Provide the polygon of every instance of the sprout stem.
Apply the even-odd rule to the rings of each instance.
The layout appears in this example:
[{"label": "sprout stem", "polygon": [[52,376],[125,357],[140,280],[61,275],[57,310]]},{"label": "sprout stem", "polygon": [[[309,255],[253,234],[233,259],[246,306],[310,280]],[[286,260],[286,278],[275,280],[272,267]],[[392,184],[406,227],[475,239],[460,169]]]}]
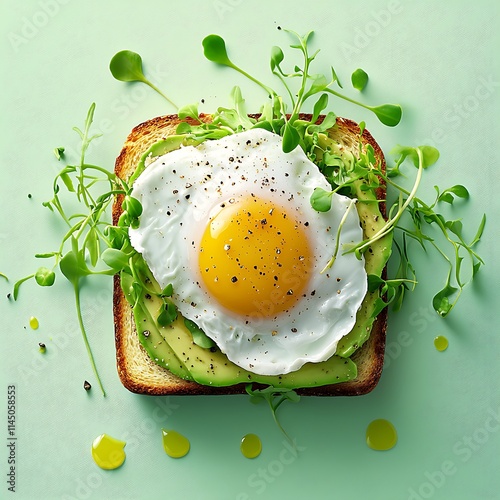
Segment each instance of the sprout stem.
[{"label": "sprout stem", "polygon": [[78,320],[84,342],[90,361],[93,372],[97,380],[103,396],[106,396],[106,394],[97,370],[95,362],[87,336],[85,328],[83,321],[81,310],[80,295],[80,290],[78,282],[74,284],[74,288]]}]

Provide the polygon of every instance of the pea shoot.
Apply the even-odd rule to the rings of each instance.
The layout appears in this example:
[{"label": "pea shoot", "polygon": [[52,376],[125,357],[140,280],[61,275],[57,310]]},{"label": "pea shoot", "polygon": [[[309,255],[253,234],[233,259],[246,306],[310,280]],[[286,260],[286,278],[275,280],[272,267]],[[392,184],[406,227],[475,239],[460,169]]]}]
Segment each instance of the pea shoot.
[{"label": "pea shoot", "polygon": [[[381,179],[391,188],[399,194],[395,203],[390,207],[388,219],[384,226],[369,238],[349,248],[342,249],[346,253],[353,252],[359,257],[376,241],[395,231],[402,233],[402,238],[399,242],[395,240],[395,246],[400,258],[396,279],[386,281],[374,276],[369,277],[369,287],[372,292],[380,285],[382,294],[388,296],[388,302],[381,302],[382,308],[393,302],[395,311],[401,307],[403,296],[409,284],[416,285],[416,274],[408,259],[408,239],[416,240],[424,250],[429,246],[433,247],[449,266],[443,288],[433,296],[432,305],[436,312],[443,317],[447,316],[456,304],[465,286],[470,283],[484,262],[474,249],[483,234],[487,216],[482,217],[475,235],[471,242],[467,243],[462,236],[462,224],[460,220],[447,220],[435,210],[440,203],[452,204],[456,198],[469,199],[469,193],[463,185],[456,185],[441,191],[435,185],[436,197],[432,204],[427,204],[416,195],[424,170],[436,163],[439,157],[438,149],[428,146],[422,146],[415,148],[398,146],[390,152],[398,158],[393,166],[386,174],[377,167],[373,151],[369,145],[366,155],[361,155],[360,159],[344,158],[345,162],[333,161],[336,168],[335,173],[328,178],[333,188],[330,192],[317,187],[311,196],[311,206],[320,213],[330,210],[332,195],[337,192],[353,195],[352,188],[356,182],[372,178]],[[404,163],[413,163],[417,170],[413,186],[409,191],[395,182],[394,177],[403,175],[401,169]],[[425,233],[425,228],[436,227],[451,248],[452,257],[438,245],[435,239]],[[320,169],[326,170],[332,163],[328,156],[319,162]],[[462,266],[467,255],[470,263],[470,269],[467,273]],[[403,217],[410,220],[410,225],[403,223]],[[327,266],[335,259],[338,247]],[[371,188],[378,188],[378,181]]]},{"label": "pea shoot", "polygon": [[[108,230],[107,210],[117,194],[126,195],[130,190],[126,183],[104,168],[86,163],[85,155],[90,143],[100,135],[91,135],[90,131],[94,116],[95,104],[92,104],[89,109],[83,130],[74,128],[81,140],[80,164],[64,166],[56,176],[53,183],[53,198],[42,205],[57,214],[66,223],[67,228],[59,248],[52,252],[35,254],[35,257],[41,259],[54,259],[53,268],[42,266],[35,272],[17,281],[14,285],[13,293],[14,301],[18,298],[20,287],[23,283],[34,278],[37,284],[44,287],[52,286],[56,280],[56,272],[58,268],[63,276],[73,285],[78,322],[94,374],[104,396],[105,392],[99,376],[82,317],[80,292],[85,279],[91,275],[113,275],[126,264],[122,260],[119,266],[110,259],[113,265],[106,267],[100,266],[101,262],[106,261],[104,247],[111,247],[113,243]],[[76,197],[82,212],[68,214],[61,195],[62,186]],[[55,148],[60,154],[59,161],[62,157],[63,148]],[[137,217],[138,207],[134,204],[135,211],[133,215]],[[107,185],[107,189],[102,189],[101,184]]]},{"label": "pea shoot", "polygon": [[360,91],[360,92],[363,91],[366,86],[368,82],[368,75],[363,69],[359,68],[352,73],[351,78],[352,86],[356,89]]},{"label": "pea shoot", "polygon": [[129,50],[124,50],[117,53],[112,59],[110,63],[110,70],[113,76],[118,80],[125,82],[142,82],[149,86],[169,102],[173,107],[177,108],[177,105],[172,101],[155,85],[144,75],[141,55],[137,53]]},{"label": "pea shoot", "polygon": [[300,396],[293,390],[279,387],[269,386],[263,389],[253,389],[253,385],[250,383],[245,386],[247,394],[250,395],[250,402],[254,404],[258,404],[263,401],[267,402],[270,408],[274,420],[280,430],[293,447],[294,443],[279,421],[277,413],[278,408],[286,401],[295,402],[295,403],[300,401]]}]

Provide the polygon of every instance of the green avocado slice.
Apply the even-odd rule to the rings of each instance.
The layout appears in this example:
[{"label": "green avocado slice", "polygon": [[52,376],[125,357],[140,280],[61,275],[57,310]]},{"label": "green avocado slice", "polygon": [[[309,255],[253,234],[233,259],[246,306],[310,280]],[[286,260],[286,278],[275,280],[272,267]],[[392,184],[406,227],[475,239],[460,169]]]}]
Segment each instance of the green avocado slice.
[{"label": "green avocado slice", "polygon": [[144,301],[140,300],[135,303],[133,289],[133,278],[129,273],[122,272],[120,276],[120,281],[121,287],[127,300],[133,307],[134,319],[138,336],[140,342],[150,357],[158,364],[180,378],[187,380],[193,380],[189,371],[184,364],[176,355],[170,346],[161,335],[157,328],[156,323],[145,306]]},{"label": "green avocado slice", "polygon": [[[162,305],[162,298],[149,295],[143,297],[134,308],[137,324],[141,325],[146,324],[151,338],[154,328],[156,339],[159,334],[165,342],[159,346],[168,345],[177,359],[186,367],[192,380],[201,384],[218,387],[234,385],[240,383],[256,382],[263,384],[292,389],[302,387],[313,387],[347,381],[355,378],[357,374],[357,367],[351,359],[333,355],[329,360],[319,363],[308,363],[295,372],[277,376],[258,375],[250,372],[234,364],[219,350],[203,348],[194,343],[192,336],[184,324],[183,317],[179,314],[178,318],[170,325],[165,327],[158,325],[154,320],[153,324],[147,319],[156,317]],[[164,364],[175,365],[176,361],[166,358],[162,352]],[[152,355],[153,359],[161,359],[157,350],[153,348]],[[142,332],[142,327],[137,329]]]},{"label": "green avocado slice", "polygon": [[[338,342],[336,354],[343,357],[351,356],[369,337],[374,319],[374,313],[380,295],[378,291],[367,293],[356,316],[356,322],[352,330]],[[376,197],[371,190],[365,191],[361,190],[362,182],[358,181],[355,186],[358,202],[356,206],[365,237],[370,237],[385,225],[385,221],[379,210]],[[365,263],[365,269],[368,275],[372,274],[380,277],[391,254],[392,248],[392,232],[390,234],[372,243],[368,251],[364,253]]]}]

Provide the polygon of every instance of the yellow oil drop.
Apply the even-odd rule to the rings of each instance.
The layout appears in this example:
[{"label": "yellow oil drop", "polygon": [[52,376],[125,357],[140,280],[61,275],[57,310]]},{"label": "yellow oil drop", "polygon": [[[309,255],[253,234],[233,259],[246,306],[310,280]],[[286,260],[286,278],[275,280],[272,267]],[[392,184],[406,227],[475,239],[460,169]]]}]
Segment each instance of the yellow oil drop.
[{"label": "yellow oil drop", "polygon": [[92,442],[92,456],[96,464],[103,469],[110,470],[118,468],[124,463],[126,456],[124,450],[126,443],[116,439],[106,434],[101,434]]},{"label": "yellow oil drop", "polygon": [[441,352],[446,350],[448,347],[448,340],[446,337],[442,336],[436,336],[434,340],[434,345],[437,350]]},{"label": "yellow oil drop", "polygon": [[32,316],[31,318],[30,316],[29,324],[32,329],[35,330],[39,328],[39,322],[37,318]]},{"label": "yellow oil drop", "polygon": [[395,446],[397,442],[397,432],[392,423],[384,419],[376,419],[369,424],[366,431],[366,441],[368,446],[374,450],[381,451],[389,450]]},{"label": "yellow oil drop", "polygon": [[262,448],[262,444],[260,439],[257,435],[249,433],[251,434],[247,434],[242,438],[240,446],[241,452],[245,457],[251,459],[255,458],[261,454]]},{"label": "yellow oil drop", "polygon": [[188,439],[184,436],[177,432],[173,430],[168,430],[162,429],[162,434],[163,446],[165,451],[170,457],[175,458],[180,458],[184,456],[189,452],[190,448],[190,443]]}]

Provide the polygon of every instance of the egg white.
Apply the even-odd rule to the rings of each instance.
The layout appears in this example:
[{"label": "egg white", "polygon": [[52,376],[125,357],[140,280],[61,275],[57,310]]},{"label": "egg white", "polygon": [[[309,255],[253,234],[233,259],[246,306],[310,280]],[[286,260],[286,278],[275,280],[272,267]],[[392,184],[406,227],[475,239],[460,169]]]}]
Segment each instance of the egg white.
[{"label": "egg white", "polygon": [[[207,141],[196,147],[184,147],[154,160],[134,183],[132,195],[141,201],[143,209],[138,228],[129,230],[131,244],[142,255],[160,286],[173,285],[174,294],[172,298],[183,316],[192,320],[211,338],[233,363],[255,373],[267,375],[285,374],[296,370],[306,363],[324,361],[334,354],[339,340],[351,330],[355,323],[356,314],[367,291],[367,278],[363,259],[359,260],[352,254],[342,254],[342,247],[361,241],[363,236],[356,209],[348,213],[340,235],[340,250],[332,267],[326,273],[320,273],[334,252],[338,226],[351,200],[343,196],[333,195],[331,211],[320,213],[311,208],[309,199],[315,187],[331,190],[325,178],[299,147],[290,153],[282,153],[282,137],[261,129],[253,129],[214,141]],[[251,194],[275,201],[308,222],[307,229],[314,256],[314,268],[305,293],[291,310],[271,318],[238,316],[226,310],[204,289],[198,266],[200,239],[211,217],[221,202]]]}]

